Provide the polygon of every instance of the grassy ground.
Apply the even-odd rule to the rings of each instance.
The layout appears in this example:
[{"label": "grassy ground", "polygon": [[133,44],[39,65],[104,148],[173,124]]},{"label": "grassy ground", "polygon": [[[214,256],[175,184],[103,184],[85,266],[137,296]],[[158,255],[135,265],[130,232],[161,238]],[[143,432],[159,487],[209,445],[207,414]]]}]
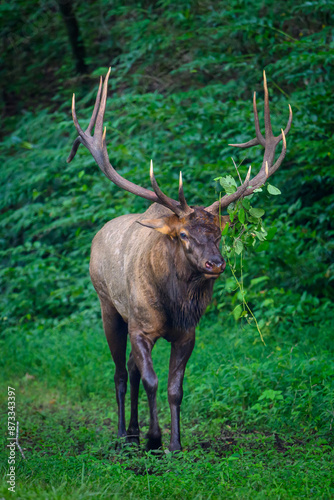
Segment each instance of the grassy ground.
[{"label": "grassy ground", "polygon": [[[334,365],[330,341],[330,325],[324,322],[322,327],[298,329],[298,325],[283,325],[266,337],[266,347],[261,344],[254,329],[224,326],[226,318],[209,313],[199,325],[196,347],[188,365],[184,386],[185,394],[182,409],[182,430],[184,452],[176,456],[162,451],[159,456],[144,452],[144,435],[148,428],[148,411],[145,394],[141,392],[140,418],[143,438],[141,448],[115,447],[116,417],[113,382],[113,366],[96,312],[78,315],[62,324],[52,322],[30,331],[27,327],[13,332],[8,339],[1,394],[6,405],[7,385],[16,388],[16,414],[21,426],[20,439],[26,458],[24,462],[17,451],[16,493],[9,492],[5,480],[1,484],[0,497],[25,499],[40,498],[74,499],[91,498],[231,498],[332,498],[334,494],[332,463],[333,388],[331,382]],[[158,400],[160,418],[166,450],[169,436],[169,414],[166,393],[169,345],[161,340],[154,350],[154,363],[160,380]],[[8,449],[1,447],[2,478],[8,471]]]}]

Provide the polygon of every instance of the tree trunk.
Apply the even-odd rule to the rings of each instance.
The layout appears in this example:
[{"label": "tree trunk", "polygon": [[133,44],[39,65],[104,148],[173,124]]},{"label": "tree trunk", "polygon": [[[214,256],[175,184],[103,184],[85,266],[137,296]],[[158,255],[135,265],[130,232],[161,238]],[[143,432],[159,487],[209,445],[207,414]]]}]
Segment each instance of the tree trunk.
[{"label": "tree trunk", "polygon": [[59,9],[65,22],[69,38],[73,53],[76,63],[76,71],[81,74],[87,73],[87,67],[85,61],[85,49],[84,44],[82,38],[80,34],[79,26],[74,13],[71,0],[58,0]]}]

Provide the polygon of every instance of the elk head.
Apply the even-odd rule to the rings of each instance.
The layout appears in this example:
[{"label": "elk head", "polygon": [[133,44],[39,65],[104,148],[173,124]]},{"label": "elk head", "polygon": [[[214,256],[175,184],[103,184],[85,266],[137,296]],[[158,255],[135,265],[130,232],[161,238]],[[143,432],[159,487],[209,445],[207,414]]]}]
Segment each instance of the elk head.
[{"label": "elk head", "polygon": [[[179,215],[174,214],[169,216],[153,219],[146,219],[137,221],[142,225],[154,229],[170,238],[183,254],[187,260],[194,273],[203,275],[205,278],[212,279],[216,278],[225,270],[226,264],[220,252],[219,248],[221,237],[221,233],[219,217],[208,212],[204,208],[198,207],[194,207],[187,212]],[[182,183],[181,175],[180,179]]]},{"label": "elk head", "polygon": [[[137,221],[141,224],[157,231],[176,241],[194,270],[208,278],[215,278],[225,270],[225,262],[219,251],[219,245],[221,234],[221,230],[229,216],[221,216],[221,211],[231,203],[251,194],[258,188],[279,168],[286,154],[286,136],[290,129],[292,121],[292,111],[289,104],[289,119],[285,130],[275,138],[272,132],[269,107],[269,98],[265,73],[264,78],[265,110],[264,116],[265,126],[265,136],[261,134],[256,104],[256,93],[254,92],[253,104],[256,136],[254,139],[242,144],[230,144],[235,147],[246,148],[261,144],[265,150],[261,168],[257,175],[251,179],[251,168],[250,166],[245,180],[234,193],[224,196],[218,201],[207,207],[191,207],[187,204],[183,189],[182,176],[180,172],[179,193],[179,199],[175,200],[168,197],[160,189],[155,178],[151,160],[150,177],[153,191],[137,185],[125,179],[117,173],[110,163],[106,146],[106,127],[103,131],[103,121],[107,96],[107,88],[110,68],[102,86],[101,78],[93,113],[87,129],[83,131],[78,122],[75,109],[75,95],[72,101],[72,112],[74,123],[79,135],[75,141],[67,161],[70,162],[74,157],[80,144],[84,144],[88,149],[105,175],[119,187],[148,200],[167,207],[173,214],[163,218]],[[283,144],[281,153],[275,163],[275,150],[281,139]],[[94,134],[90,135],[94,127]]]}]

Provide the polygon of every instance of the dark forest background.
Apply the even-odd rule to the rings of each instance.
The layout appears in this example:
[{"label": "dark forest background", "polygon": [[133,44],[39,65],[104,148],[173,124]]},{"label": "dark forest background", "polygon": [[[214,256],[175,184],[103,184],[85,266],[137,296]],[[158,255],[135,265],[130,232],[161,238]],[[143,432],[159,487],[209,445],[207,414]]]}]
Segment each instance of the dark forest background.
[{"label": "dark forest background", "polygon": [[[19,498],[85,498],[90,494],[98,498],[173,498],[181,494],[186,498],[269,498],[332,497],[334,489],[329,468],[334,416],[333,379],[333,254],[334,6],[328,1],[139,1],[14,1],[0,4],[1,68],[1,176],[0,277],[2,398],[6,401],[8,385],[16,387],[22,444],[29,459],[18,460],[17,485]],[[76,92],[77,112],[82,127],[88,124],[100,75],[105,75],[110,65],[111,71],[106,117],[108,150],[111,162],[124,177],[149,188],[149,159],[153,158],[158,182],[171,197],[176,197],[179,172],[182,168],[187,201],[207,206],[217,199],[220,188],[214,178],[228,174],[235,176],[232,155],[245,177],[249,163],[255,173],[261,167],[262,149],[236,150],[227,144],[246,141],[253,137],[252,92],[257,91],[260,120],[263,125],[262,70],[267,74],[274,134],[287,122],[289,102],[294,114],[285,161],[271,181],[283,194],[270,197],[265,190],[255,196],[254,205],[265,209],[265,227],[277,230],[273,240],[257,244],[243,254],[243,278],[247,302],[255,315],[267,345],[263,345],[253,322],[234,314],[243,298],[229,269],[216,285],[214,299],[198,329],[197,346],[187,368],[182,416],[185,452],[182,461],[173,461],[167,454],[159,461],[141,451],[115,451],[116,405],[113,390],[113,367],[102,331],[98,300],[88,277],[90,241],[105,222],[124,213],[145,211],[147,202],[114,186],[104,177],[83,145],[72,164],[65,163],[76,135],[70,111],[72,92]],[[158,343],[155,364],[160,381],[161,425],[170,432],[166,388],[169,345]],[[145,395],[140,397],[143,435],[148,418]],[[1,493],[8,495],[6,482]]]}]

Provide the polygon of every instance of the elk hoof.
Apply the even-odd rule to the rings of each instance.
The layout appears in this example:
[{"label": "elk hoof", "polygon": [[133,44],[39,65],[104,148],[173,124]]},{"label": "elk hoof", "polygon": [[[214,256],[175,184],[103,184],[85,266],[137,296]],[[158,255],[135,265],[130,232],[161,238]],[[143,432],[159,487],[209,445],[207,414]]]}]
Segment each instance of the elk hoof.
[{"label": "elk hoof", "polygon": [[135,429],[128,429],[127,433],[127,437],[126,439],[127,443],[132,444],[139,446],[140,442],[139,435],[139,429],[133,430]]},{"label": "elk hoof", "polygon": [[161,436],[159,437],[149,437],[146,446],[146,450],[148,451],[153,450],[157,450],[163,447],[162,446]]},{"label": "elk hoof", "polygon": [[169,451],[171,452],[178,453],[182,452],[182,448],[180,443],[170,443],[169,447]]}]

